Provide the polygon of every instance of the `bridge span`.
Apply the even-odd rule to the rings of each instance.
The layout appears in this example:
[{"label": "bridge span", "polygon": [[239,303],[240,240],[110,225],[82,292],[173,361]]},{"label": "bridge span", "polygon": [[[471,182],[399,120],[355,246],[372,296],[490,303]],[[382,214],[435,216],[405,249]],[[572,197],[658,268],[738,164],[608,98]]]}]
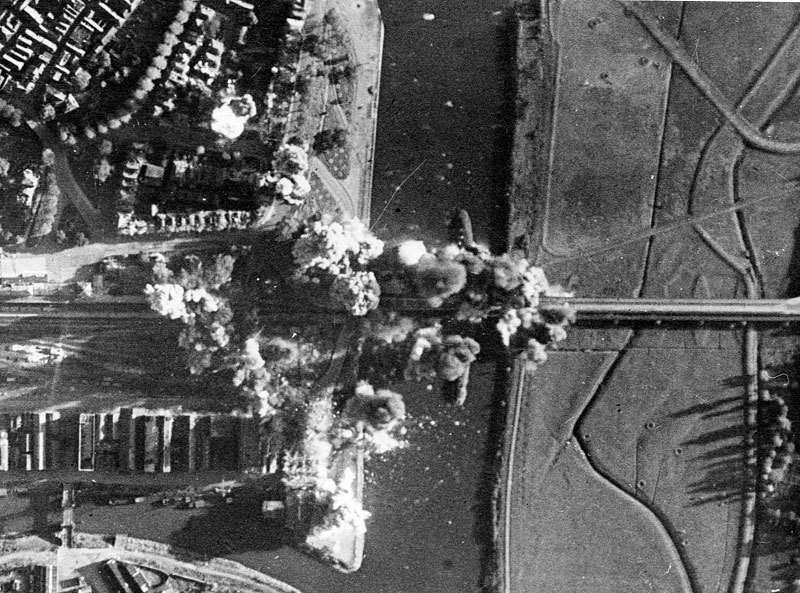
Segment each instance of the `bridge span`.
[{"label": "bridge span", "polygon": [[[800,321],[800,297],[786,300],[776,299],[673,299],[544,297],[541,302],[542,306],[568,304],[575,310],[577,322],[739,322],[778,323]],[[150,310],[144,298],[98,301],[64,301],[41,299],[22,299],[0,302],[0,318],[25,318],[29,317],[87,319],[157,319],[158,315]],[[416,299],[405,299],[399,303],[395,303],[401,311],[437,315],[449,313],[449,309],[429,309]],[[330,311],[310,312],[304,309],[303,314],[312,317],[316,314],[330,316]],[[288,313],[296,313],[288,303],[283,303]]]},{"label": "bridge span", "polygon": [[800,298],[786,300],[770,299],[662,299],[546,298],[542,304],[551,304],[561,302],[567,303],[575,310],[577,322],[597,321],[612,322],[747,322],[776,323],[800,321]]}]

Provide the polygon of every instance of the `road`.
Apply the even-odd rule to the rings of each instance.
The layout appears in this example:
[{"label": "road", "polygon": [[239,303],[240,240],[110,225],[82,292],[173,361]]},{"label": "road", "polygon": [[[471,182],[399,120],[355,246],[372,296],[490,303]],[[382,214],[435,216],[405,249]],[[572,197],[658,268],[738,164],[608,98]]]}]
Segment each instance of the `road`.
[{"label": "road", "polygon": [[[757,476],[746,443],[757,442],[756,422],[762,403],[760,376],[780,334],[761,326],[728,327],[725,322],[777,320],[795,306],[781,301],[797,295],[796,207],[798,167],[791,155],[796,149],[798,30],[798,5],[737,9],[722,3],[542,2],[543,22],[523,23],[520,56],[540,66],[521,73],[521,90],[532,100],[520,120],[515,148],[517,198],[512,203],[511,241],[528,247],[534,260],[546,270],[550,281],[575,288],[579,323],[566,342],[534,375],[516,375],[518,389],[508,417],[501,557],[505,591],[539,593],[642,590],[688,593],[779,589],[787,584],[772,568],[784,560],[768,551],[769,533],[757,523]],[[658,319],[678,321],[677,325],[640,324]],[[797,339],[781,342],[784,348],[798,348]]]},{"label": "road", "polygon": [[[100,211],[90,201],[75,179],[63,145],[45,125],[34,122],[28,122],[39,138],[43,147],[51,149],[55,155],[55,163],[53,169],[57,179],[57,183],[63,194],[75,207],[80,214],[89,229],[90,236],[96,240],[102,236],[105,230],[105,226]],[[63,209],[63,204],[59,204],[59,214]]]},{"label": "road", "polygon": [[69,566],[69,572],[90,573],[94,578],[98,573],[84,570],[90,566],[114,558],[120,561],[153,568],[158,571],[196,580],[206,578],[210,581],[215,579],[237,582],[243,590],[258,591],[265,593],[300,593],[295,588],[262,574],[255,574],[244,566],[228,563],[223,565],[198,562],[187,562],[165,554],[148,552],[144,550],[136,550],[135,540],[128,544],[131,549],[118,548],[86,549],[66,549],[60,548],[55,551],[19,551],[5,554],[3,558],[3,566],[12,567],[35,564],[44,565],[56,564],[65,568]]}]

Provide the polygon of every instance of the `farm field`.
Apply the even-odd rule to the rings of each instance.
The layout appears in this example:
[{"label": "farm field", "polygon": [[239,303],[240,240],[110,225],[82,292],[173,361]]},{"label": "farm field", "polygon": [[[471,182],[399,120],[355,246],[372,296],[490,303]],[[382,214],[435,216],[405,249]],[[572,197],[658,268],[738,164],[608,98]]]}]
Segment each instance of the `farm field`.
[{"label": "farm field", "polygon": [[[550,31],[534,43],[523,24],[519,55],[528,69],[542,56],[538,77],[532,69],[520,71],[520,90],[532,105],[518,123],[510,241],[525,245],[551,279],[586,297],[670,299],[751,299],[797,297],[797,214],[796,159],[777,147],[744,134],[738,120],[720,105],[727,101],[771,138],[784,142],[797,137],[794,58],[797,54],[797,5],[735,6],[731,3],[648,3],[624,8],[620,2],[575,2],[557,8],[548,1]],[[754,590],[789,591],[800,574],[791,563],[797,552],[797,524],[785,519],[796,493],[796,469],[771,474],[773,452],[797,437],[776,432],[775,409],[795,419],[797,328],[698,325],[618,327],[609,324],[575,329],[563,348],[524,381],[519,403],[507,503],[510,571],[507,577],[512,589],[525,592],[651,590],[690,593]],[[609,538],[609,547],[585,545],[600,533]],[[784,372],[783,385],[771,379]]]}]

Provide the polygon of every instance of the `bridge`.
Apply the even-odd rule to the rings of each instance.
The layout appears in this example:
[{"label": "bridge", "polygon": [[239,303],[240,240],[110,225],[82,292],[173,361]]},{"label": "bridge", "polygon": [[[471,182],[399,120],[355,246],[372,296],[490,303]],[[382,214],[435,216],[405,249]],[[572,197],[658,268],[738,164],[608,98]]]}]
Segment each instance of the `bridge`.
[{"label": "bridge", "polygon": [[800,321],[800,298],[784,300],[770,299],[627,299],[573,298],[556,299],[548,298],[543,300],[543,304],[551,304],[561,302],[569,303],[576,312],[578,322],[596,321],[615,322],[749,322],[774,323]]},{"label": "bridge", "polygon": [[[540,301],[544,307],[568,304],[575,310],[577,323],[595,322],[614,323],[637,322],[700,322],[779,323],[800,321],[800,297],[786,300],[776,299],[644,299],[545,297]],[[120,300],[88,301],[76,301],[37,299],[18,299],[0,302],[0,319],[18,319],[34,317],[56,319],[158,319],[158,314],[150,310],[144,298],[138,299],[125,298]],[[456,311],[448,309],[430,309],[417,299],[403,299],[392,304],[402,312],[438,315]],[[299,313],[291,304],[283,302],[280,306],[288,313]],[[319,310],[318,314],[330,317],[330,311]],[[302,314],[309,315],[308,309],[303,309]]]}]

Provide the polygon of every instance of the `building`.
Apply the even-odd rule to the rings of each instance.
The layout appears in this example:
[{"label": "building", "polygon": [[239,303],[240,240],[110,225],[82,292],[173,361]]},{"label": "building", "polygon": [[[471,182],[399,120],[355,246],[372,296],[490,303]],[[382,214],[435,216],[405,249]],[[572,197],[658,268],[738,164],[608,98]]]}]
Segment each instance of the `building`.
[{"label": "building", "polygon": [[15,257],[9,256],[0,257],[0,283],[5,284],[25,283],[28,284],[47,281],[48,271],[47,273],[46,258],[43,256],[33,256],[27,255]]},{"label": "building", "polygon": [[118,437],[119,441],[118,454],[118,466],[121,471],[131,471],[135,469],[135,430],[133,408],[124,408],[119,411],[118,429]]},{"label": "building", "polygon": [[262,467],[261,435],[258,420],[254,417],[234,415],[185,413],[139,408],[121,408],[112,412],[63,414],[53,411],[0,415],[0,472],[19,471],[28,472],[55,469],[77,470],[83,472],[129,472],[162,473],[213,470],[238,471],[253,470]]},{"label": "building", "polygon": [[142,468],[145,473],[154,473],[159,465],[160,455],[159,447],[160,433],[156,416],[146,416],[142,418],[143,431],[142,429],[142,447],[143,455]]},{"label": "building", "polygon": [[47,437],[55,432],[60,413],[56,412],[42,412],[40,413],[25,413],[18,415],[3,414],[0,418],[0,471],[22,470],[27,471],[41,471],[55,466],[54,450]]},{"label": "building", "polygon": [[136,593],[124,577],[120,568],[120,564],[114,559],[109,559],[103,566],[103,572],[106,579],[111,588],[114,593]]},{"label": "building", "polygon": [[30,574],[29,586],[28,593],[58,593],[59,589],[58,578],[58,570],[56,565],[37,565],[32,567]]},{"label": "building", "polygon": [[94,471],[96,458],[95,456],[97,439],[97,419],[95,414],[80,414],[78,441],[78,471]]}]

